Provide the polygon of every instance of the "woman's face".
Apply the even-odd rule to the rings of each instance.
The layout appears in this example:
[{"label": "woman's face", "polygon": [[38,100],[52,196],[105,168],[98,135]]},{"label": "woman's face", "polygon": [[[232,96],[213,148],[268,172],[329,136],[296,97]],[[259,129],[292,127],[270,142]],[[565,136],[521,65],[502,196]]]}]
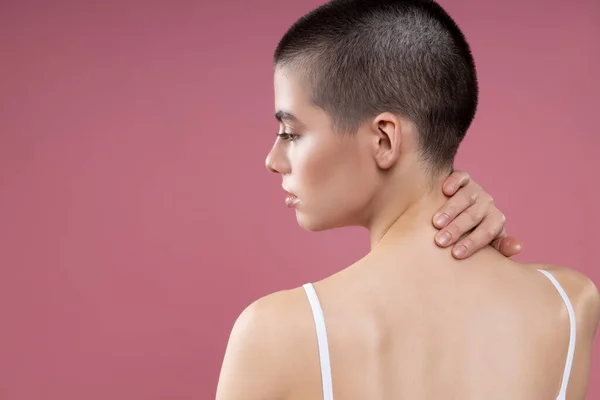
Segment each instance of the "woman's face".
[{"label": "woman's face", "polygon": [[359,131],[351,135],[342,135],[333,131],[332,121],[326,112],[310,103],[308,91],[297,76],[285,69],[277,68],[274,81],[276,116],[280,124],[278,136],[266,159],[266,165],[269,170],[281,175],[287,204],[295,210],[298,223],[306,229],[316,231],[354,225],[365,225],[370,213],[369,207],[379,182],[378,172],[372,156],[372,137]]}]

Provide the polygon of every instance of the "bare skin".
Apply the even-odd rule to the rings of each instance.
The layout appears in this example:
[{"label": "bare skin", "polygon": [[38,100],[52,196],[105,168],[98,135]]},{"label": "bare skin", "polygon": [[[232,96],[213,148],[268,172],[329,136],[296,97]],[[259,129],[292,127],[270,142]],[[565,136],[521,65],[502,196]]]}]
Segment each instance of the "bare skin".
[{"label": "bare skin", "polygon": [[[373,253],[349,268],[315,285],[326,317],[335,399],[485,399],[544,400],[556,398],[564,367],[569,335],[569,323],[564,304],[553,286],[535,268],[549,269],[561,283],[575,306],[578,330],[576,351],[567,399],[584,399],[589,372],[591,348],[600,312],[597,290],[587,278],[571,270],[544,265],[521,265],[499,255],[493,250],[483,250],[457,265],[445,251],[422,245],[421,256],[414,256],[416,248],[407,241],[404,245],[394,244]],[[321,376],[314,324],[305,293],[300,288],[278,293],[260,300],[244,312],[236,324],[228,350],[233,355],[224,366],[226,370],[218,399],[322,399]]]},{"label": "bare skin", "polygon": [[[299,78],[291,71],[277,70],[275,76],[276,109],[296,116],[281,122],[281,133],[267,159],[268,169],[281,175],[285,190],[293,194],[295,214],[301,227],[314,231],[349,226],[364,226],[371,234],[371,252],[357,263],[315,284],[326,319],[335,399],[504,399],[554,399],[560,387],[569,338],[569,322],[564,303],[551,282],[535,269],[549,269],[564,287],[574,307],[577,320],[577,343],[573,369],[569,382],[568,399],[584,399],[588,379],[592,343],[600,318],[600,294],[590,279],[571,269],[539,264],[523,265],[506,258],[507,247],[520,251],[514,240],[506,238],[503,219],[480,224],[486,227],[459,240],[470,248],[465,256],[457,257],[455,248],[438,246],[431,238],[441,234],[432,223],[432,216],[446,209],[448,201],[441,190],[449,181],[441,175],[432,180],[424,175],[413,124],[391,113],[382,113],[359,129],[356,135],[342,138],[332,132],[330,116],[311,104]],[[315,326],[310,307],[302,287],[275,293],[253,302],[238,318],[231,333],[217,389],[217,400],[323,399]],[[453,241],[480,222],[483,207],[465,226],[460,207],[451,212],[455,223],[444,229],[454,230]],[[475,194],[470,201],[478,207]]]},{"label": "bare skin", "polygon": [[457,259],[464,259],[489,245],[493,247],[506,257],[511,257],[520,253],[523,248],[522,242],[516,238],[507,235],[506,228],[506,217],[495,205],[492,196],[484,190],[463,171],[455,171],[442,183],[442,191],[448,198],[433,216],[433,225],[440,230],[435,234],[435,241],[437,245],[444,248],[451,246],[453,256]]}]

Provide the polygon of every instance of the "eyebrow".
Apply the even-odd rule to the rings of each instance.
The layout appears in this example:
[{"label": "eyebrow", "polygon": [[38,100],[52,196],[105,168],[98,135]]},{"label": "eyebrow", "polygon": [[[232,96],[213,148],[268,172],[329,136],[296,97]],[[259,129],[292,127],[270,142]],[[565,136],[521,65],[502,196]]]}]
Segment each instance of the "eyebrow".
[{"label": "eyebrow", "polygon": [[285,120],[292,122],[299,122],[298,118],[296,117],[292,114],[291,113],[280,110],[275,113],[275,117],[277,121],[281,122]]}]

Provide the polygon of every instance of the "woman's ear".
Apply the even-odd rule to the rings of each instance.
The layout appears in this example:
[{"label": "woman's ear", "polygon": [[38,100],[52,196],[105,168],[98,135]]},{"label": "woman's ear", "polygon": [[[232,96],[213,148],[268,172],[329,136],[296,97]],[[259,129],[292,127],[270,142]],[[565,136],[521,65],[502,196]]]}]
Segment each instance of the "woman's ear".
[{"label": "woman's ear", "polygon": [[371,128],[373,134],[374,146],[374,158],[379,168],[386,170],[394,166],[400,158],[401,148],[403,137],[402,125],[400,120],[394,114],[386,112],[379,115],[374,119]]}]

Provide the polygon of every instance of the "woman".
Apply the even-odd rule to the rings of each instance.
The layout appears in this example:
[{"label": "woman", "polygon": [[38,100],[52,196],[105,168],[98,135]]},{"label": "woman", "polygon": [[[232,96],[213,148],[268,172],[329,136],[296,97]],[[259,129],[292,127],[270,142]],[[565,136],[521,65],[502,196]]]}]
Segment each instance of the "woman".
[{"label": "woman", "polygon": [[[431,216],[447,201],[440,188],[451,172],[455,154],[475,114],[478,97],[476,73],[469,46],[453,20],[433,1],[406,0],[388,1],[342,0],[325,4],[297,21],[281,40],[275,53],[275,105],[281,130],[267,159],[267,169],[281,175],[287,203],[295,212],[299,225],[313,231],[363,225],[370,231],[371,252],[351,266],[319,282],[276,293],[256,301],[241,314],[233,328],[223,364],[217,394],[218,400],[247,399],[529,399],[584,399],[588,376],[592,343],[600,316],[600,295],[590,279],[568,268],[515,263],[492,247],[484,247],[459,263],[447,247],[435,246]],[[472,240],[481,243],[481,233],[490,240],[501,224],[491,224],[487,229],[475,230]]]}]

